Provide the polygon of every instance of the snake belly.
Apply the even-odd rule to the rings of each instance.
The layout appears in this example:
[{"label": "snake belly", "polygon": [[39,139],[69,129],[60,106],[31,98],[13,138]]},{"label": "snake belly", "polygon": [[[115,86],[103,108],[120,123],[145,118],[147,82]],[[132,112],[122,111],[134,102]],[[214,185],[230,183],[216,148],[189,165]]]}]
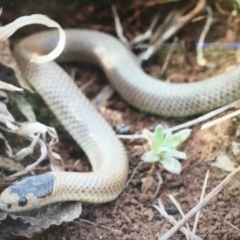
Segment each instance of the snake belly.
[{"label": "snake belly", "polygon": [[[17,183],[27,191],[21,192],[13,184],[0,195],[0,208],[9,211],[20,211],[38,207],[49,203],[73,200],[96,203],[108,202],[116,198],[123,190],[128,174],[128,162],[124,148],[109,125],[101,117],[75,85],[70,77],[54,62],[38,64],[28,62],[32,53],[36,52],[41,55],[50,52],[56,45],[58,41],[58,31],[48,31],[29,36],[21,41],[15,48],[14,54],[21,69],[28,81],[42,97],[63,125],[85,152],[90,160],[93,171],[88,173],[53,172],[41,177],[33,176]],[[143,111],[169,117],[182,117],[206,112],[238,99],[240,94],[240,69],[238,68],[226,73],[198,82],[187,84],[178,84],[168,83],[155,79],[143,72],[135,56],[122,44],[112,36],[97,31],[69,29],[66,32],[67,41],[64,51],[58,61],[82,61],[94,64],[100,67],[104,72],[111,84],[126,101],[133,106]],[[14,195],[17,200],[15,204],[8,199]],[[30,205],[31,197],[35,199],[35,204]],[[35,185],[29,193],[29,184]],[[45,187],[37,187],[42,183]],[[11,204],[11,208],[6,207]]]}]

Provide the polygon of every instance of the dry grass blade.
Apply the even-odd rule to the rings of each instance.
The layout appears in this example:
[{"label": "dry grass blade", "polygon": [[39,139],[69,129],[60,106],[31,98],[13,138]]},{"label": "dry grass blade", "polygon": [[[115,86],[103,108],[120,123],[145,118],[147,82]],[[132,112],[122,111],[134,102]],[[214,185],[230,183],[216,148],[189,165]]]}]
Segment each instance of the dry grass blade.
[{"label": "dry grass blade", "polygon": [[1,89],[9,91],[23,91],[23,89],[21,88],[15,87],[14,85],[6,83],[2,81],[0,81],[0,89]]},{"label": "dry grass blade", "polygon": [[[207,120],[229,109],[239,107],[240,101],[240,100],[238,100],[233,102],[206,114],[182,124],[166,129],[166,131],[169,131],[174,132],[180,130],[184,128],[187,128],[196,124]],[[223,117],[212,121],[202,125],[201,129],[205,129],[206,128],[214,125],[218,123],[219,122],[226,120],[225,117],[229,115],[227,115]],[[121,139],[140,139],[145,137],[141,134],[128,135],[124,135],[118,134],[118,137]],[[239,110],[237,114],[234,114],[234,116],[239,114],[240,113]]]},{"label": "dry grass blade", "polygon": [[[164,206],[160,198],[158,201],[158,207],[157,205],[153,205],[154,209],[155,207],[161,215],[163,217],[170,223],[173,225],[176,225],[177,223],[177,222],[174,218],[173,216],[169,215],[166,211]],[[185,227],[181,227],[180,230],[183,234],[187,233],[189,237],[190,235],[191,237],[191,232],[187,229]],[[203,239],[195,235],[194,240],[201,240]]]},{"label": "dry grass blade", "polygon": [[197,45],[197,63],[201,66],[206,66],[207,62],[207,61],[204,57],[202,49],[206,35],[209,30],[212,20],[212,10],[210,6],[207,6],[206,9],[208,13],[208,15],[206,23],[202,32],[200,36],[199,41]]},{"label": "dry grass blade", "polygon": [[[238,101],[235,101],[222,107],[212,111],[195,119],[191,120],[187,122],[173,127],[169,129],[170,131],[174,132],[178,130],[192,126],[196,124],[207,120],[227,110],[232,108],[236,108],[239,107],[240,101],[240,100],[236,100]],[[201,129],[207,128],[207,126],[205,127],[206,124],[204,124]],[[215,119],[214,121],[216,121]]]},{"label": "dry grass blade", "polygon": [[114,93],[114,89],[110,86],[112,85],[107,84],[107,85],[103,87],[99,93],[93,98],[91,102],[95,105],[99,106],[100,104],[100,106],[107,102],[113,95]]},{"label": "dry grass blade", "polygon": [[[54,145],[58,143],[58,137],[55,129],[44,125],[40,123],[36,122],[32,123],[19,123],[10,121],[7,119],[0,119],[1,124],[0,127],[1,129],[8,132],[19,135],[27,139],[31,142],[30,146],[23,148],[18,152],[14,155],[10,147],[8,150],[8,156],[17,161],[21,160],[28,155],[34,153],[34,147],[38,144],[40,147],[40,156],[34,163],[29,165],[24,169],[8,177],[8,179],[12,180],[19,176],[27,173],[30,171],[34,170],[36,166],[48,156],[51,160],[51,165],[53,170],[62,170],[62,160],[60,156],[52,151]],[[46,132],[51,138],[48,144],[46,141]]]},{"label": "dry grass blade", "polygon": [[153,196],[153,199],[156,197],[159,192],[160,188],[163,183],[163,180],[161,176],[160,171],[157,171],[156,173],[158,180],[158,184],[155,192]]},{"label": "dry grass blade", "polygon": [[59,31],[59,41],[56,47],[53,51],[48,54],[44,56],[40,56],[36,54],[36,53],[32,55],[31,60],[32,62],[41,63],[47,62],[53,60],[59,56],[63,50],[65,46],[66,38],[64,30],[61,28],[59,24],[47,17],[43,15],[39,14],[33,14],[35,15],[21,17],[10,23],[4,26],[0,27],[0,40],[3,41],[10,37],[15,31],[24,26],[26,26],[32,24],[42,24],[51,27],[57,28]]},{"label": "dry grass blade", "polygon": [[[196,215],[194,225],[193,227],[191,239],[194,239],[195,234],[197,226],[198,221],[200,216],[200,211],[198,211]],[[204,196],[206,188],[209,175],[209,169],[206,174],[206,175],[202,191],[200,201],[201,202]]]},{"label": "dry grass blade", "polygon": [[138,168],[145,162],[141,161],[140,161],[137,166],[133,169],[133,171],[125,185],[125,187],[126,189],[134,177]]},{"label": "dry grass blade", "polygon": [[130,45],[136,44],[142,42],[143,42],[150,39],[153,33],[152,33],[154,28],[156,25],[159,19],[160,15],[160,13],[157,13],[153,19],[148,29],[147,30],[147,31],[131,40]]},{"label": "dry grass blade", "polygon": [[0,122],[4,122],[5,120],[10,121],[14,121],[14,117],[12,115],[9,111],[6,105],[7,104],[5,104],[2,102],[0,102]]},{"label": "dry grass blade", "polygon": [[[179,11],[178,12],[174,10],[168,18],[171,19],[171,15],[173,16],[174,22],[173,24],[167,23],[166,26],[167,28],[164,27],[164,31],[162,32],[161,26],[159,27],[161,28],[156,31],[156,36],[160,34],[161,34],[161,37],[156,40],[150,45],[149,45],[148,49],[139,56],[139,61],[142,62],[149,59],[157,50],[160,45],[165,41],[174,35],[180,29],[201,11],[205,8],[206,4],[206,0],[199,0],[196,5],[194,9],[193,9],[185,15],[180,15],[185,13],[183,12],[187,9],[190,5],[189,3],[185,9],[184,9]],[[154,35],[153,39],[157,38]],[[174,16],[178,16],[177,18]],[[180,16],[177,15],[179,14]]]},{"label": "dry grass blade", "polygon": [[119,232],[119,230],[113,228],[108,226],[101,223],[97,223],[84,219],[80,218],[79,221],[86,224],[93,225],[93,226],[108,230],[109,231]]},{"label": "dry grass blade", "polygon": [[118,36],[118,37],[123,44],[128,44],[128,39],[124,36],[122,27],[120,21],[117,11],[116,7],[113,3],[111,7],[114,19],[116,32]]},{"label": "dry grass blade", "polygon": [[[179,212],[182,218],[185,216],[185,215],[180,205],[177,201],[173,196],[174,195],[170,195],[168,196],[175,206]],[[190,232],[190,228],[188,223],[186,223],[186,227],[189,232]],[[187,240],[189,240],[189,236],[185,230],[185,233]]]},{"label": "dry grass blade", "polygon": [[202,125],[201,128],[201,130],[208,128],[215,125],[228,119],[236,116],[240,114],[240,109],[238,110],[237,110],[231,113],[219,118],[214,120]]},{"label": "dry grass blade", "polygon": [[27,121],[31,122],[35,122],[36,121],[36,117],[31,104],[26,100],[22,94],[15,92],[14,92],[10,94],[10,99],[14,101],[16,104],[20,112],[26,117]]}]

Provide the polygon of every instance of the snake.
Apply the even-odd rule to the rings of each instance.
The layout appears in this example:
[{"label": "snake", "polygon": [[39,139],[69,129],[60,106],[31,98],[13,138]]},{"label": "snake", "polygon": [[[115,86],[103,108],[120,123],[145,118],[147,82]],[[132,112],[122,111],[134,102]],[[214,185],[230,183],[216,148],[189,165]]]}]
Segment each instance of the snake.
[{"label": "snake", "polygon": [[[0,193],[0,209],[7,212],[19,212],[29,210],[53,203],[68,201],[78,201],[90,203],[104,203],[112,201],[118,197],[124,189],[128,174],[128,159],[125,149],[113,130],[74,83],[68,74],[54,62],[39,64],[30,62],[31,54],[36,51],[40,56],[49,52],[58,44],[58,31],[51,30],[31,35],[23,39],[15,46],[14,55],[24,75],[29,83],[41,96],[72,137],[81,147],[86,154],[91,164],[92,172],[47,172],[40,175],[29,176],[15,182]],[[131,105],[141,111],[166,117],[184,117],[207,112],[238,99],[240,95],[240,71],[239,67],[219,75],[201,81],[190,83],[171,83],[154,78],[144,72],[137,58],[127,47],[114,37],[108,34],[94,30],[66,29],[66,45],[62,54],[57,60],[61,61],[84,62],[96,65],[102,69],[110,83],[122,98]]]}]

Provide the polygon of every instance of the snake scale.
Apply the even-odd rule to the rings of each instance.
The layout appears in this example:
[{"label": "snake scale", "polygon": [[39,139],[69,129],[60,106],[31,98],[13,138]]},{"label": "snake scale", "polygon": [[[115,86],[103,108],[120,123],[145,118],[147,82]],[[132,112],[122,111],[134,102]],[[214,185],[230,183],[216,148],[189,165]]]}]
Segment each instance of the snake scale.
[{"label": "snake scale", "polygon": [[[103,119],[76,86],[70,77],[54,62],[42,64],[29,63],[31,52],[36,52],[41,55],[49,52],[55,47],[58,40],[58,31],[48,31],[29,36],[21,41],[15,48],[14,55],[28,81],[43,98],[71,135],[86,153],[91,163],[93,171],[88,173],[64,172],[52,172],[36,176],[27,177],[4,190],[0,196],[0,208],[6,211],[13,212],[33,209],[50,203],[73,200],[86,202],[101,203],[113,200],[122,192],[128,175],[128,160],[123,146],[109,125]],[[100,67],[104,72],[111,84],[126,101],[133,106],[143,111],[169,117],[182,117],[206,112],[240,98],[240,69],[238,68],[224,74],[190,84],[176,84],[160,81],[146,74],[141,68],[136,58],[126,47],[113,37],[107,34],[91,30],[82,30],[68,29],[66,33],[67,41],[64,51],[58,61],[82,61],[94,64]]]}]

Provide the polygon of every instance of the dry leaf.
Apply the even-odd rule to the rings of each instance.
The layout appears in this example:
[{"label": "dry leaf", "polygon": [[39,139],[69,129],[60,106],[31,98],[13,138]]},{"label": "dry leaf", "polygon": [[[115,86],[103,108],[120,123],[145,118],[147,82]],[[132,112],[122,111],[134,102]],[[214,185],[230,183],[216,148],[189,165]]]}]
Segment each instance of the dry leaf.
[{"label": "dry leaf", "polygon": [[59,203],[50,205],[46,207],[28,212],[16,214],[12,214],[4,212],[0,212],[0,240],[4,240],[17,238],[22,237],[31,238],[35,234],[40,233],[47,229],[52,225],[59,225],[65,222],[69,222],[79,217],[82,211],[82,206],[80,202],[74,203]]},{"label": "dry leaf", "polygon": [[220,168],[225,171],[230,172],[232,172],[236,170],[235,163],[232,162],[229,157],[225,154],[221,154],[217,159],[216,161],[212,163],[212,167],[213,166]]}]

